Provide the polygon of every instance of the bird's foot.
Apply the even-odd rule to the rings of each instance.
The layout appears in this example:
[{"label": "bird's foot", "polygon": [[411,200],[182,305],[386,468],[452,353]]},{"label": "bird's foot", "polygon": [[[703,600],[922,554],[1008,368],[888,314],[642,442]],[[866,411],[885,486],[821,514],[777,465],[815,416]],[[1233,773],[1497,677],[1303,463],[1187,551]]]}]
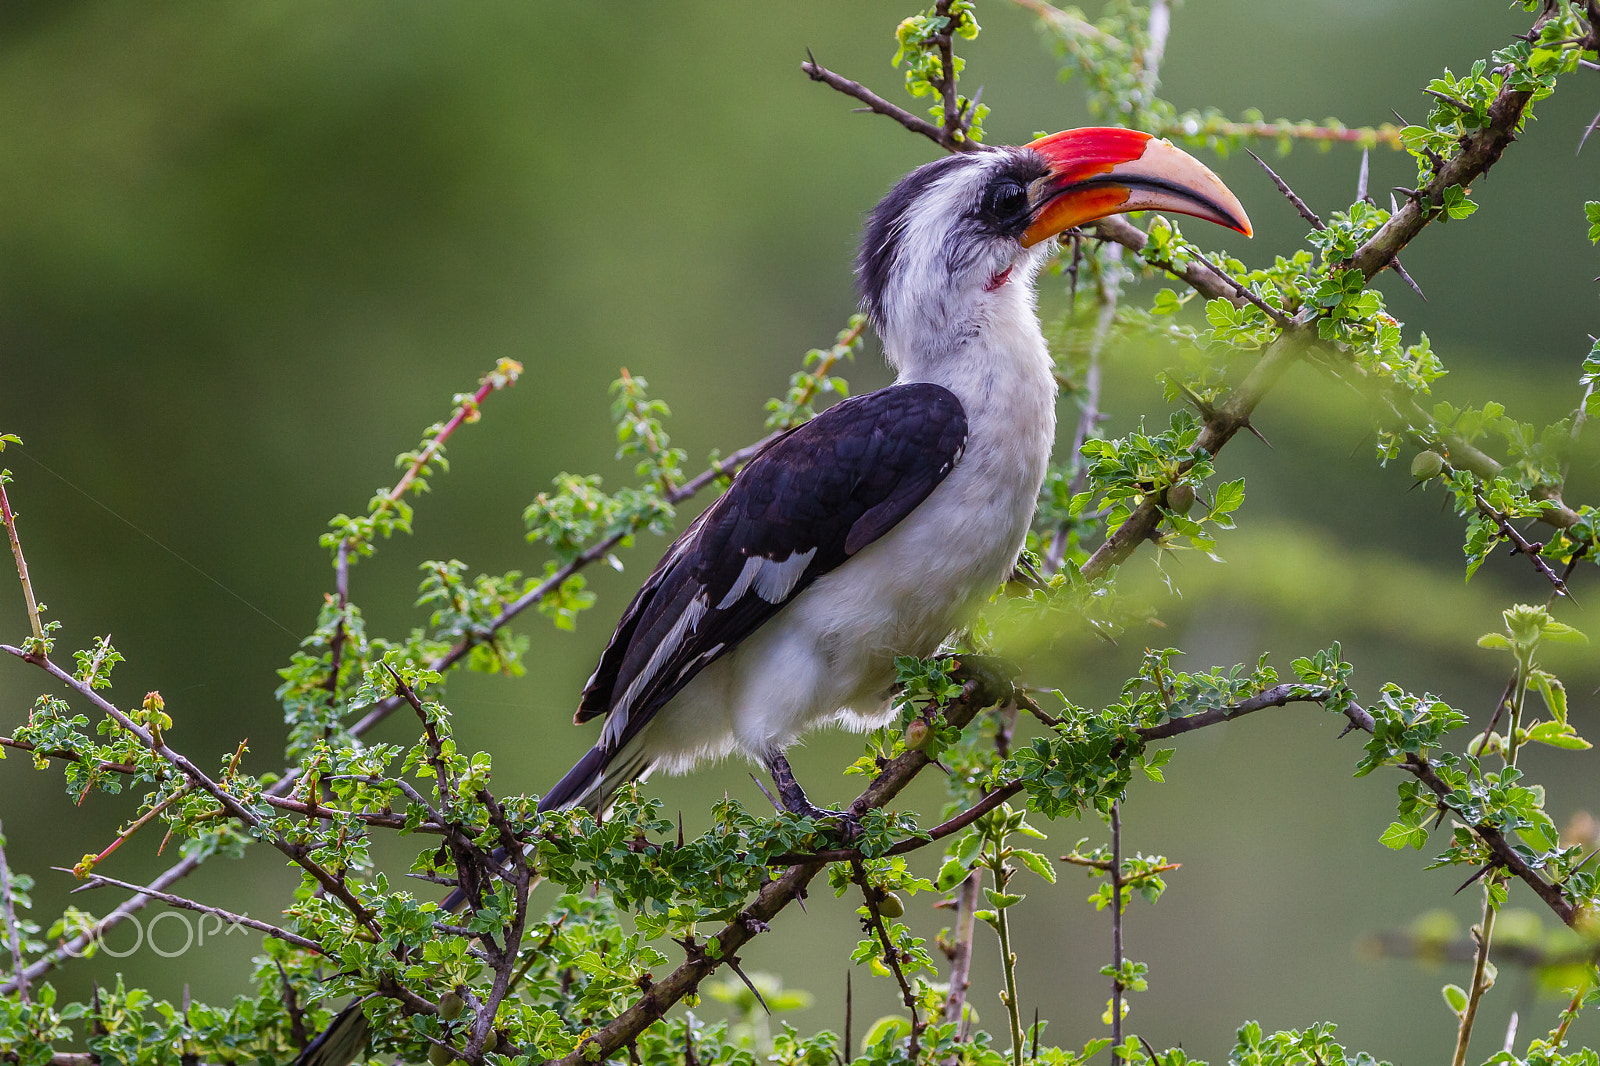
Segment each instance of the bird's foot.
[{"label": "bird's foot", "polygon": [[836,810],[819,807],[812,803],[796,779],[785,757],[781,752],[768,756],[767,767],[777,789],[779,800],[784,811],[812,821],[837,823],[842,838],[847,841],[855,838],[861,831],[859,820],[856,815],[847,810]]}]

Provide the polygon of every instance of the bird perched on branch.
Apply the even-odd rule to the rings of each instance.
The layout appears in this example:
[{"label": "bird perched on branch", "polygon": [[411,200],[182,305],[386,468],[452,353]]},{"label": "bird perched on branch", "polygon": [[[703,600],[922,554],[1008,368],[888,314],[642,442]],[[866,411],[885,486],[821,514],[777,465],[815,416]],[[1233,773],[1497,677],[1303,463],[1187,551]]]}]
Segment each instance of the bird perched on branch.
[{"label": "bird perched on branch", "polygon": [[1154,208],[1193,215],[1250,234],[1243,207],[1207,167],[1167,142],[1124,128],[1088,128],[1060,132],[1023,147],[949,155],[905,176],[871,213],[856,266],[864,306],[898,375],[892,386],[843,401],[775,441],[744,467],[726,492],[670,547],[624,614],[582,696],[575,720],[605,719],[599,741],[544,798],[540,810],[604,806],[619,787],[658,768],[674,773],[735,751],[766,766],[788,811],[821,817],[795,780],[783,753],[805,729],[828,720],[864,731],[887,718],[896,655],[930,655],[1011,572],[1023,544],[1054,440],[1056,391],[1052,365],[1035,311],[1034,280],[1051,238],[1071,227],[1115,213]]},{"label": "bird perched on branch", "polygon": [[[539,809],[604,808],[619,787],[658,768],[679,773],[707,759],[740,753],[766,766],[788,811],[815,817],[833,814],[815,807],[795,780],[783,752],[809,727],[829,720],[866,730],[886,721],[896,655],[930,655],[1011,572],[1024,542],[1054,439],[1056,390],[1052,364],[1035,311],[1034,279],[1053,237],[1071,227],[1116,213],[1159,209],[1197,216],[1250,235],[1243,207],[1207,167],[1163,140],[1122,128],[1066,130],[1019,147],[955,154],[928,163],[902,179],[869,216],[857,268],[863,303],[898,377],[893,386],[842,401],[769,445],[740,471],[727,491],[672,544],[626,610],[580,700],[576,721],[604,718],[598,743],[544,796]],[[355,1003],[301,1057],[300,1063],[328,1066],[349,1062],[365,1041],[366,1021]],[[457,910],[466,900],[459,889],[444,905]]]}]

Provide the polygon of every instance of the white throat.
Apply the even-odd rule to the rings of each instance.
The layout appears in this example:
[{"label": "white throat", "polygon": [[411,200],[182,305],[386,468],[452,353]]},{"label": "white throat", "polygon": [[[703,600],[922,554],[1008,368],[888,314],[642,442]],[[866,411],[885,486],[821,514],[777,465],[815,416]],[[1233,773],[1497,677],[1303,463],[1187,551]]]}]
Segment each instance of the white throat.
[{"label": "white throat", "polygon": [[1021,255],[1013,265],[996,264],[989,277],[1003,277],[1003,282],[978,294],[913,300],[904,291],[892,294],[885,325],[885,357],[898,372],[897,382],[932,382],[948,388],[963,403],[974,435],[1005,426],[1047,459],[1054,434],[1056,388],[1052,363],[1038,320],[1033,280],[1043,256],[1029,252]]}]

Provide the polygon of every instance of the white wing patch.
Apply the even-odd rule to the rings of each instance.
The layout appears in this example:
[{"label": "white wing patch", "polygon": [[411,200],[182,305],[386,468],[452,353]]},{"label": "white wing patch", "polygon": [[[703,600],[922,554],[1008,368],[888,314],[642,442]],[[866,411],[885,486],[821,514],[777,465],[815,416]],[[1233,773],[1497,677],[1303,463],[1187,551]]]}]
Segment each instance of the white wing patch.
[{"label": "white wing patch", "polygon": [[793,552],[781,562],[762,556],[752,556],[747,558],[739,575],[729,592],[717,606],[717,610],[727,610],[753,587],[757,595],[769,603],[778,604],[785,601],[817,552],[815,547],[803,553]]}]

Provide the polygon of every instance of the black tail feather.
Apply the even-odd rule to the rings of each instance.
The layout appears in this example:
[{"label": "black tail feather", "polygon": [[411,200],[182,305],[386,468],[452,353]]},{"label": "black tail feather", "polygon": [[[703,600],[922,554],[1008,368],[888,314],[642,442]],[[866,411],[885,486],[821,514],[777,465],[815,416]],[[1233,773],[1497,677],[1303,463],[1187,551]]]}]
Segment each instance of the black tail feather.
[{"label": "black tail feather", "polygon": [[369,1023],[361,1008],[362,999],[357,999],[344,1008],[321,1034],[309,1044],[295,1061],[294,1066],[348,1066],[365,1049],[369,1033]]},{"label": "black tail feather", "polygon": [[578,806],[598,806],[588,795],[593,792],[597,792],[613,753],[597,745],[584,755],[549,791],[541,800],[538,806],[539,813]]}]

